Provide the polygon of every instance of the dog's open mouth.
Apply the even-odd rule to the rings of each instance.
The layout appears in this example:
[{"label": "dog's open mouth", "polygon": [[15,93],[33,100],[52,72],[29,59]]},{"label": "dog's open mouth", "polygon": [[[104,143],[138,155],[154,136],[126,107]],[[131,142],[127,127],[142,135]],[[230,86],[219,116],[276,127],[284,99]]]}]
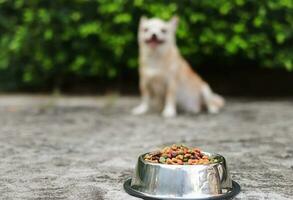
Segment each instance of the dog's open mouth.
[{"label": "dog's open mouth", "polygon": [[164,41],[157,38],[157,37],[153,37],[145,41],[146,43],[147,44],[151,46],[151,47],[155,47],[163,43],[164,43]]}]

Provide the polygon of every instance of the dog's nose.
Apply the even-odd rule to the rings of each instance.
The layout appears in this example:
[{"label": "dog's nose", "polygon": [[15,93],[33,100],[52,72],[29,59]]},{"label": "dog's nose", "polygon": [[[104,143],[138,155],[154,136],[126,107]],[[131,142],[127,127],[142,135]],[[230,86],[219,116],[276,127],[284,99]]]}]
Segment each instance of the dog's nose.
[{"label": "dog's nose", "polygon": [[154,32],[151,37],[153,39],[157,39],[157,36]]}]

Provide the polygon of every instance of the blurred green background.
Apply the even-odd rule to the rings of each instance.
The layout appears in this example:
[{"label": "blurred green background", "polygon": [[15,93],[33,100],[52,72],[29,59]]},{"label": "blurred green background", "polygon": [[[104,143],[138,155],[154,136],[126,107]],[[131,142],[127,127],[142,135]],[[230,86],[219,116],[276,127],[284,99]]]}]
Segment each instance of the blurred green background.
[{"label": "blurred green background", "polygon": [[0,91],[44,91],[61,90],[71,85],[77,85],[84,81],[94,84],[103,84],[103,81],[109,82],[121,79],[126,80],[137,80],[138,54],[136,37],[139,18],[143,15],[150,17],[156,16],[168,20],[174,13],[180,17],[179,28],[177,32],[178,44],[182,53],[195,68],[209,66],[216,68],[220,66],[235,67],[233,68],[249,66],[255,68],[279,68],[290,72],[293,68],[293,0],[217,0],[213,1],[195,0],[160,1],[156,0],[136,0],[132,1],[122,0],[60,0],[56,1],[44,0],[0,0]]}]

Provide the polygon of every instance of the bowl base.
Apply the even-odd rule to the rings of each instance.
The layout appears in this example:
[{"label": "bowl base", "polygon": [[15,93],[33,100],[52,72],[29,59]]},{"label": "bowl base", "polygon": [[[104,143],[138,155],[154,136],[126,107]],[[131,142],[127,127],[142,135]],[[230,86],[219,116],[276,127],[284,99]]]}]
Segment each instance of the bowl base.
[{"label": "bowl base", "polygon": [[241,189],[239,184],[237,182],[233,181],[232,182],[232,190],[224,194],[215,196],[214,197],[200,198],[186,198],[182,197],[172,198],[168,197],[164,198],[161,197],[159,198],[155,196],[146,195],[146,194],[132,188],[131,185],[131,177],[124,182],[124,190],[129,194],[136,197],[146,200],[172,200],[170,199],[177,200],[218,200],[222,199],[226,200],[234,198],[239,193]]}]

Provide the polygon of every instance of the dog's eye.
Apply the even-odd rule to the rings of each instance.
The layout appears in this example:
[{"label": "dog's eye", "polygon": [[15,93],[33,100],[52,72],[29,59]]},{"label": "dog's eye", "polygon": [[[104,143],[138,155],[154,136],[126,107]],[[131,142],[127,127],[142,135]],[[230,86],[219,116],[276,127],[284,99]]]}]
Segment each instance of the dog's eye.
[{"label": "dog's eye", "polygon": [[166,33],[167,31],[167,30],[163,28],[164,29],[161,29],[162,34],[163,33]]},{"label": "dog's eye", "polygon": [[148,28],[144,28],[143,31],[146,32],[148,31]]}]

